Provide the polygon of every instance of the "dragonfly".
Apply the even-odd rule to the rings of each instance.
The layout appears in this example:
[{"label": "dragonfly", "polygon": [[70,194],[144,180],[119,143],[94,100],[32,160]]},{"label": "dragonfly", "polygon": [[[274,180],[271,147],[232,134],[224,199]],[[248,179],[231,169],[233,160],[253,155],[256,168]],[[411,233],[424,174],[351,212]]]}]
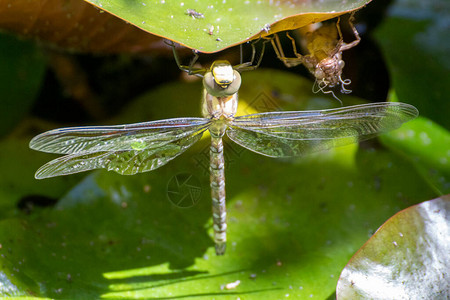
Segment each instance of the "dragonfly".
[{"label": "dragonfly", "polygon": [[216,61],[207,69],[192,69],[193,62],[188,66],[181,65],[174,46],[175,59],[181,70],[203,78],[202,118],[187,117],[121,125],[72,127],[52,130],[38,135],[31,140],[30,147],[35,150],[64,155],[47,163],[37,170],[35,177],[39,179],[82,172],[97,169],[104,169],[124,175],[130,175],[154,170],[164,165],[184,152],[201,138],[205,132],[209,131],[211,137],[210,158],[210,181],[215,249],[217,255],[224,255],[226,248],[227,212],[225,202],[225,166],[223,140],[225,134],[233,141],[245,148],[265,156],[277,158],[299,156],[368,139],[382,133],[398,128],[404,123],[416,117],[419,113],[414,106],[403,103],[374,103],[324,110],[273,112],[259,113],[241,116],[236,116],[241,78],[240,72],[257,68],[261,60],[262,54],[257,63],[253,65],[254,53],[250,62],[233,66],[227,61]]},{"label": "dragonfly", "polygon": [[332,88],[341,85],[341,93],[347,94],[352,92],[345,87],[351,83],[350,79],[342,79],[342,73],[345,63],[342,59],[342,52],[352,48],[358,45],[361,39],[353,23],[354,19],[354,13],[352,13],[348,21],[356,39],[350,43],[344,43],[342,33],[340,27],[340,17],[334,26],[334,24],[325,24],[313,31],[306,32],[306,49],[310,52],[306,55],[302,55],[297,52],[296,40],[287,33],[285,34],[291,41],[293,50],[295,57],[286,57],[284,53],[278,34],[275,34],[271,40],[272,45],[277,56],[287,67],[293,67],[302,64],[306,67],[315,78],[313,89],[315,93],[321,91],[326,94],[331,93],[334,98],[340,101],[336,96],[333,91],[326,88]]}]

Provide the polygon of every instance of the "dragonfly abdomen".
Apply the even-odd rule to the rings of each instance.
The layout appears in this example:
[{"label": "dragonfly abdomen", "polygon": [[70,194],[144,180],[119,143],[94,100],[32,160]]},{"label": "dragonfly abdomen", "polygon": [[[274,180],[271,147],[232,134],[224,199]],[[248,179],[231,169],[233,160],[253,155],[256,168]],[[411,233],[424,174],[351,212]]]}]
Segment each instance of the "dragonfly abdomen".
[{"label": "dragonfly abdomen", "polygon": [[211,134],[210,161],[210,182],[212,202],[214,237],[216,252],[217,255],[222,255],[225,253],[226,245],[226,230],[227,226],[226,223],[225,184],[224,161],[222,137]]}]

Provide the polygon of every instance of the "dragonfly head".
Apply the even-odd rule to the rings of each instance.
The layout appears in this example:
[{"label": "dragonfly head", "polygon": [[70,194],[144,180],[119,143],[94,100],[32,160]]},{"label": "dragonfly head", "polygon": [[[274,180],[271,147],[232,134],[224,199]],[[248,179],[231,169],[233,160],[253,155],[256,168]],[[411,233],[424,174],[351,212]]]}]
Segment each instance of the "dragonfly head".
[{"label": "dragonfly head", "polygon": [[237,93],[240,87],[241,83],[241,78],[239,72],[233,69],[232,65],[227,61],[215,61],[212,65],[210,71],[205,74],[203,80],[204,86],[208,93],[216,97],[221,97],[230,96]]}]

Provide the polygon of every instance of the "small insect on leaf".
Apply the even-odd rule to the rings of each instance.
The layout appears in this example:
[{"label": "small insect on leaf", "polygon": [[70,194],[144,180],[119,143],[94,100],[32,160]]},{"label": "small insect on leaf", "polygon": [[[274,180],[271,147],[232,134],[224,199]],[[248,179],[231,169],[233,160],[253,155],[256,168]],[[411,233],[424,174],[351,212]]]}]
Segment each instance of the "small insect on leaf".
[{"label": "small insect on leaf", "polygon": [[186,14],[190,16],[195,19],[200,19],[204,18],[204,15],[202,13],[198,12],[194,9],[187,9],[185,14]]},{"label": "small insect on leaf", "polygon": [[214,29],[215,29],[214,25],[210,24],[207,25],[208,28],[203,30],[209,34],[209,35],[213,35],[214,33]]},{"label": "small insect on leaf", "polygon": [[221,289],[224,289],[229,290],[237,288],[240,284],[241,282],[240,280],[236,280],[235,282],[228,283],[222,286]]}]

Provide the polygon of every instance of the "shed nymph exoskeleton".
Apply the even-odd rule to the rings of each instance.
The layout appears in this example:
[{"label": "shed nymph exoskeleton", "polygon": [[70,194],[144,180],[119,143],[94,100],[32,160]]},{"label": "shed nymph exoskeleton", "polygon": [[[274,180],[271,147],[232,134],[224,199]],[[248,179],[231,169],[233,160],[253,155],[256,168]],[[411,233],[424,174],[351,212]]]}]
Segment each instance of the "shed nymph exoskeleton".
[{"label": "shed nymph exoskeleton", "polygon": [[342,52],[354,47],[359,44],[361,38],[353,23],[354,19],[354,13],[352,13],[349,19],[349,24],[355,36],[355,40],[350,43],[344,43],[342,33],[340,27],[340,17],[335,24],[325,24],[317,29],[306,34],[306,48],[309,54],[303,55],[298,53],[295,39],[287,33],[285,34],[291,41],[294,54],[297,57],[286,57],[283,50],[279,37],[275,34],[271,41],[275,52],[278,58],[288,67],[292,67],[303,64],[316,79],[312,90],[316,93],[320,91],[324,93],[331,93],[333,97],[339,100],[335,95],[333,91],[327,88],[333,88],[340,85],[341,89],[341,93],[347,94],[352,91],[345,87],[351,83],[350,79],[342,79],[342,71],[345,64],[342,58]]}]

